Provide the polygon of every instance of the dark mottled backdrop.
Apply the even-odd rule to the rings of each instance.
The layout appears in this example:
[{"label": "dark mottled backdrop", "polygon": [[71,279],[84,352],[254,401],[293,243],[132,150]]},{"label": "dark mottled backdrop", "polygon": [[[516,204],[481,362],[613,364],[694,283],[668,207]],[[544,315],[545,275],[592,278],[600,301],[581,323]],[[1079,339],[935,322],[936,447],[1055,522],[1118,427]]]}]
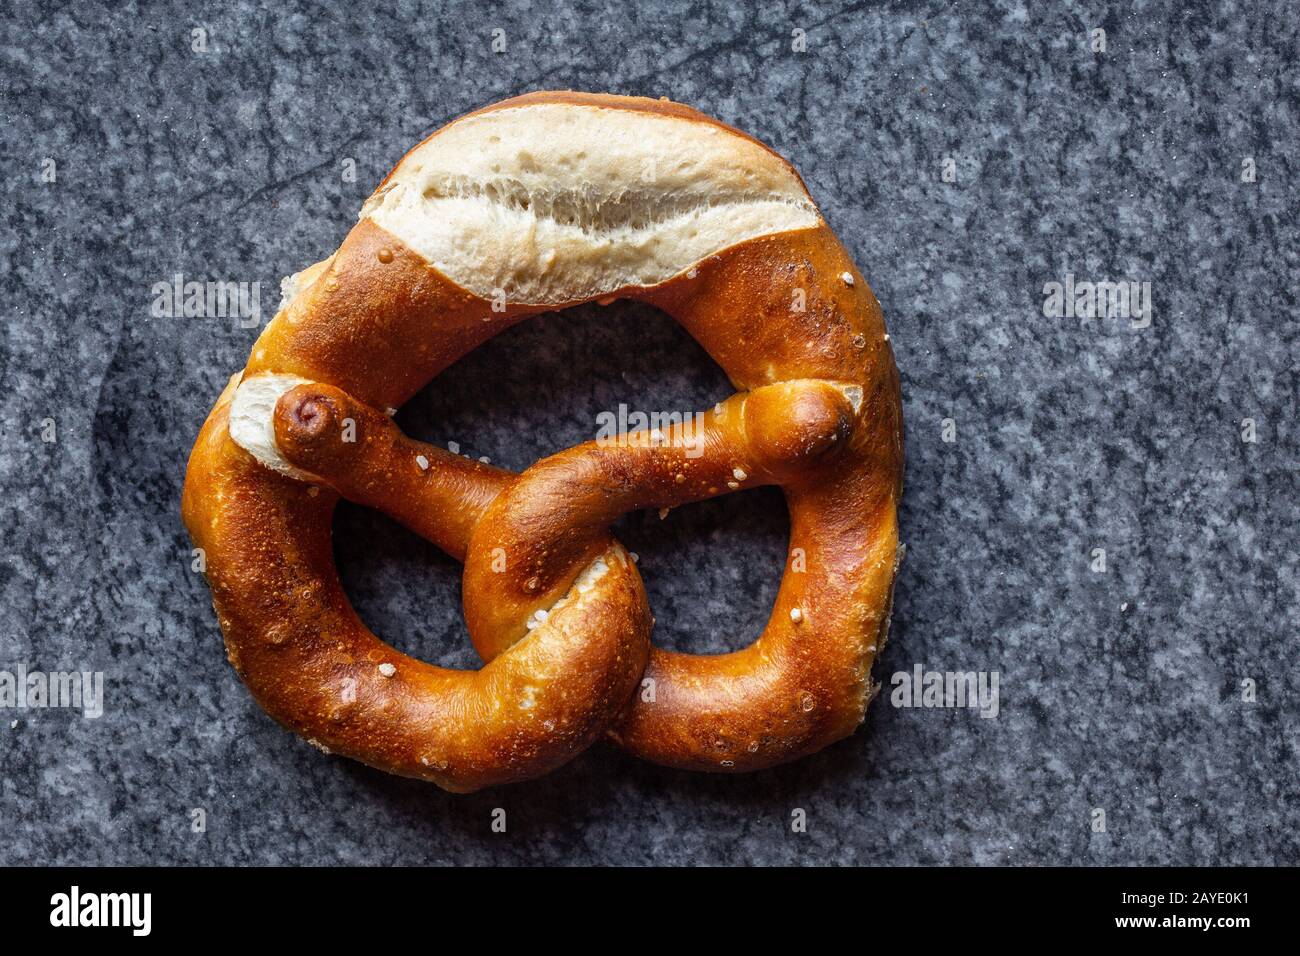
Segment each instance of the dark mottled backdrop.
[{"label": "dark mottled backdrop", "polygon": [[[1300,860],[1297,731],[1297,231],[1298,31],[1286,4],[899,4],[647,3],[526,4],[494,11],[430,3],[321,9],[298,4],[128,4],[110,15],[86,5],[5,4],[0,52],[3,117],[3,363],[0,367],[0,667],[103,670],[108,700],[98,721],[60,710],[0,712],[0,862],[1294,863]],[[789,157],[872,283],[886,313],[902,374],[908,430],[903,566],[882,678],[913,667],[999,672],[1001,713],[895,708],[882,696],[857,735],[808,760],[750,777],[703,777],[646,766],[602,745],[544,781],[461,797],[328,757],[272,723],[227,666],[205,583],[193,572],[177,508],[185,461],[200,422],[257,333],[230,320],[151,317],[152,284],[175,276],[260,283],[264,321],[276,307],[278,279],[334,250],[371,189],[408,146],[464,110],[539,87],[671,96],[755,134]],[[399,415],[408,431],[517,468],[595,433],[595,415],[622,402],[641,409],[702,408],[730,392],[723,375],[667,318],[618,305],[550,316],[509,332],[451,370]],[[622,538],[640,554],[664,644],[693,651],[740,648],[762,627],[782,565],[786,519],[779,493],[759,491],[623,523]],[[453,562],[376,514],[344,508],[337,526],[341,573],[365,620],[399,647],[436,662],[472,667]],[[1066,277],[1150,282],[1151,323],[1044,316],[1044,285]],[[508,809],[508,833],[489,832],[494,807]],[[791,833],[792,809],[807,810],[807,833]],[[206,811],[206,833],[192,832],[193,809]]]}]

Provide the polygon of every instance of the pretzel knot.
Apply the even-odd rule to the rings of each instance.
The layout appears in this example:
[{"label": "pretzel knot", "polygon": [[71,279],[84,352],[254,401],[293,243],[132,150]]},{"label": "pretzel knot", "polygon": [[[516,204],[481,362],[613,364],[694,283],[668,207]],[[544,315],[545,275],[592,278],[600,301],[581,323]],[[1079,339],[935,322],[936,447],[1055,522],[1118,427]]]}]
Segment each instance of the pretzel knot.
[{"label": "pretzel knot", "polygon": [[[336,254],[286,281],[286,300],[208,416],[190,459],[182,505],[186,526],[201,549],[231,663],[269,714],[322,748],[459,792],[536,777],[565,763],[603,736],[648,761],[693,770],[742,771],[767,767],[813,752],[853,732],[874,692],[869,669],[886,636],[898,550],[896,509],[902,483],[901,415],[897,374],[878,304],[790,166],[758,142],[689,108],[663,101],[573,93],[540,93],[509,100],[454,121],[411,151],[378,189]],[[688,424],[578,445],[540,461],[517,475],[408,438],[390,414],[449,364],[501,330],[542,312],[613,297],[641,300],[675,317],[727,372],[739,392]],[[636,564],[608,530],[617,517],[633,509],[673,507],[761,484],[782,487],[791,517],[789,560],[768,625],[752,645],[735,653],[700,657],[651,647],[653,620]],[[463,603],[469,635],[486,664],[472,673],[435,667],[396,652],[365,628],[343,593],[331,553],[332,515],[339,497],[380,510],[464,562]]]}]

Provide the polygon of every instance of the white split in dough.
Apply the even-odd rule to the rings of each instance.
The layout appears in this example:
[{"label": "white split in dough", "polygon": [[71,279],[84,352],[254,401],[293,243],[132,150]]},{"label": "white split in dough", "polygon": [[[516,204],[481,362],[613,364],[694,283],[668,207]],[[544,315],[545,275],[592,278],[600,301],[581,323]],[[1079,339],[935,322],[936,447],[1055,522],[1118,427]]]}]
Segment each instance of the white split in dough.
[{"label": "white split in dough", "polygon": [[265,466],[288,476],[303,480],[310,480],[311,476],[289,464],[281,454],[275,441],[273,417],[277,402],[284,393],[309,381],[298,376],[279,374],[261,374],[246,378],[239,384],[231,403],[228,422],[229,433],[233,441]]},{"label": "white split in dough", "polygon": [[452,123],[407,155],[361,213],[400,239],[455,283],[485,299],[501,292],[513,303],[556,304],[585,300],[633,286],[653,286],[684,272],[704,258],[754,237],[815,226],[821,219],[797,174],[782,159],[745,137],[707,122],[599,106],[545,103],[492,111]]}]

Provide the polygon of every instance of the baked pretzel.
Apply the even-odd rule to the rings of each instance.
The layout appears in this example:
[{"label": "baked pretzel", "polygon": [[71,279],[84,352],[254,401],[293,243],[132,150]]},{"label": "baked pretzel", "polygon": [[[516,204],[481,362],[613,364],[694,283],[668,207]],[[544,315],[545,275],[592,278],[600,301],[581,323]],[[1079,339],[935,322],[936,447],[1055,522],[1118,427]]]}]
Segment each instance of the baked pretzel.
[{"label": "baked pretzel", "polygon": [[[896,507],[902,484],[901,416],[898,377],[878,304],[792,168],[768,147],[686,106],[640,98],[549,91],[517,97],[457,119],[409,152],[363,206],[360,220],[334,255],[286,281],[284,302],[205,422],[190,459],[182,502],[185,524],[201,549],[231,664],[273,717],[324,749],[458,792],[536,777],[564,763],[606,734],[631,753],[674,768],[749,771],[807,755],[853,732],[874,692],[869,670],[887,632],[898,549]],[[647,302],[676,318],[726,371],[739,393],[705,414],[701,430],[678,427],[583,444],[543,459],[519,475],[410,439],[391,421],[392,412],[447,366],[498,332],[541,312],[620,297]],[[670,507],[760,485],[780,485],[790,510],[790,557],[770,619],[758,640],[738,653],[698,656],[651,648],[652,617],[636,566],[608,528],[631,509]],[[386,513],[464,562],[463,603],[469,634],[486,664],[476,672],[445,670],[408,657],[380,641],[360,621],[339,584],[331,547],[332,515],[340,496]]]}]

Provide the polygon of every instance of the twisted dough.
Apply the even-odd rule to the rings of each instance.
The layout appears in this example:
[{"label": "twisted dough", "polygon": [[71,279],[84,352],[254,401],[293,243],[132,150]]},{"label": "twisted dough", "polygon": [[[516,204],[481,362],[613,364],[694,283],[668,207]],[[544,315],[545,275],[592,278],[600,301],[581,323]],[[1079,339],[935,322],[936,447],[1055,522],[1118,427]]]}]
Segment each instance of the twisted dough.
[{"label": "twisted dough", "polygon": [[[896,510],[902,467],[898,379],[878,305],[789,165],[759,143],[684,106],[635,98],[549,92],[516,98],[454,122],[410,152],[377,191],[338,252],[288,283],[289,297],[205,422],[187,471],[182,513],[196,544],[207,552],[207,572],[231,661],[268,713],[319,745],[387,770],[462,791],[537,776],[570,759],[604,733],[637,755],[668,765],[701,770],[747,771],[799,757],[852,732],[872,693],[869,669],[886,632],[897,548]],[[724,368],[741,393],[706,414],[702,437],[678,430],[571,448],[514,475],[404,437],[387,415],[454,360],[503,329],[541,311],[613,296],[643,300],[675,316]],[[791,513],[790,558],[771,618],[757,642],[737,653],[700,657],[650,649],[651,616],[637,570],[607,527],[628,509],[679,505],[761,483],[781,485]],[[382,510],[465,562],[464,610],[471,637],[487,664],[478,672],[448,671],[411,659],[382,643],[361,624],[338,583],[330,542],[332,512],[339,495]]]}]

